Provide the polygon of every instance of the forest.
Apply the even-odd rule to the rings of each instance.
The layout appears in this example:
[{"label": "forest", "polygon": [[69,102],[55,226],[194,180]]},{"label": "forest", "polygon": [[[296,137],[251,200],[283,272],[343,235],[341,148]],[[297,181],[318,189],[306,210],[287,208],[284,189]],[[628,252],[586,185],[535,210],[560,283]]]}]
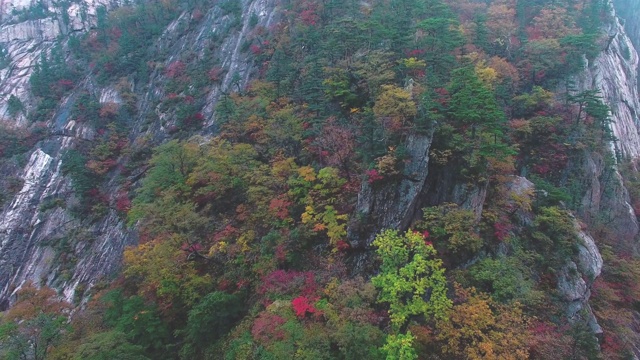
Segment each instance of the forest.
[{"label": "forest", "polygon": [[[579,89],[575,77],[612,43],[605,26],[614,21],[608,0],[279,0],[280,19],[268,29],[256,24],[242,48],[257,64],[249,85],[243,88],[239,74],[231,74],[232,87],[216,104],[214,124],[204,116],[207,90],[229,75],[216,57],[185,55],[163,67],[150,46],[181,11],[197,24],[211,6],[233,19],[226,31],[239,31],[241,22],[259,23],[236,1],[165,0],[133,3],[109,10],[98,8],[96,26],[86,33],[72,35],[65,46],[42,56],[29,82],[39,104],[29,115],[30,129],[0,132],[0,159],[21,154],[46,136],[42,123],[52,116],[59,102],[89,76],[102,84],[116,84],[124,103],[101,104],[91,92],[83,92],[70,111],[72,120],[95,127],[96,139],[66,152],[61,171],[72,180],[74,203],[54,198],[42,211],[63,206],[88,223],[112,210],[137,234],[138,243],[125,249],[120,273],[88,289],[77,287],[74,304],[60,300],[55,290],[27,283],[18,291],[15,305],[0,316],[0,357],[8,359],[124,359],[352,359],[631,359],[640,339],[636,315],[640,308],[640,262],[610,229],[611,213],[595,217],[584,208],[586,155],[601,158],[604,178],[623,171],[632,207],[640,211],[640,182],[635,165],[615,149],[609,109],[598,90]],[[142,82],[154,73],[165,79],[157,108],[172,114],[165,137],[130,137],[140,95],[121,79]],[[568,318],[567,301],[557,285],[576,272],[587,227],[603,258],[602,272],[583,279],[590,291],[589,307]],[[79,241],[92,241],[81,229],[56,245],[58,261],[75,261],[66,254]],[[419,182],[418,200],[408,214],[395,208]],[[480,205],[459,201],[458,192],[482,198]],[[119,191],[109,194],[107,180],[116,173]],[[16,98],[11,112],[25,111]],[[212,49],[220,38],[211,35]]]}]

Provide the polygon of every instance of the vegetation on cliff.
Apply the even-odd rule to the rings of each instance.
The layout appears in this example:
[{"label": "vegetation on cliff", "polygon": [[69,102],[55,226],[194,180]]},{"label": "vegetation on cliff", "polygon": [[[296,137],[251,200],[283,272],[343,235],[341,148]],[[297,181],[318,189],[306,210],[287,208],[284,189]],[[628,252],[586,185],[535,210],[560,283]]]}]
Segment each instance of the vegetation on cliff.
[{"label": "vegetation on cliff", "polygon": [[[281,20],[271,28],[254,27],[244,50],[256,59],[257,75],[249,85],[224,95],[217,105],[215,135],[197,135],[203,123],[204,93],[225,77],[217,59],[185,55],[162,68],[146,44],[158,36],[177,9],[188,11],[192,22],[201,21],[206,3],[153,2],[98,13],[98,25],[86,35],[69,40],[76,64],[90,64],[87,71],[100,82],[117,84],[124,103],[101,104],[88,92],[72,111],[73,120],[93,124],[97,131],[94,143],[68,152],[62,170],[73,180],[76,216],[92,217],[114,210],[139,232],[139,244],[125,250],[122,273],[112,282],[94,286],[86,304],[66,323],[69,305],[50,300],[50,290],[27,287],[18,293],[17,303],[0,321],[1,355],[17,359],[223,359],[624,359],[638,340],[630,328],[637,307],[640,261],[625,255],[606,230],[605,218],[598,224],[597,241],[606,259],[603,274],[593,285],[593,311],[604,331],[598,339],[583,319],[566,319],[566,302],[557,286],[567,263],[578,262],[580,240],[572,211],[578,212],[585,190],[580,165],[587,152],[602,154],[609,168],[619,161],[610,151],[609,111],[595,91],[576,92],[571,79],[606,46],[607,37],[600,27],[611,20],[607,1],[425,0],[356,1],[342,0],[281,1]],[[409,136],[431,136],[429,174],[446,174],[456,185],[487,189],[481,205],[421,202],[422,210],[407,229],[382,230],[366,247],[347,238],[348,228],[370,226],[357,208],[357,195],[363,183],[375,190],[406,179]],[[164,75],[164,97],[156,106],[174,117],[166,123],[168,141],[149,150],[151,139],[129,139],[124,128],[136,111],[137,96],[126,81],[140,82],[154,72]],[[35,122],[50,114],[58,100],[72,89],[82,71],[60,61],[55,53],[42,59],[30,82],[40,104],[31,116]],[[35,134],[0,133],[0,157],[16,154]],[[235,31],[244,14],[235,0],[218,2],[221,15],[236,17],[226,31]],[[533,180],[538,191],[515,192],[509,187],[517,174]],[[102,182],[115,171],[124,176],[118,194],[106,194]],[[144,174],[128,175],[143,167]]]}]

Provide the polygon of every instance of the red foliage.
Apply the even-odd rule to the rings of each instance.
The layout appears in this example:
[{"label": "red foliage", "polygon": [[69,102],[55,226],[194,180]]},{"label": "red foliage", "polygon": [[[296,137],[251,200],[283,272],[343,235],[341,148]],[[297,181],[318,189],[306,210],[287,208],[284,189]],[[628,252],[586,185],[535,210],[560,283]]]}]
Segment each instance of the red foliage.
[{"label": "red foliage", "polygon": [[608,332],[605,332],[601,345],[603,353],[608,354],[615,354],[619,353],[623,350],[623,346],[618,338],[614,335]]},{"label": "red foliage", "polygon": [[181,76],[184,72],[186,68],[185,64],[182,62],[178,60],[173,62],[169,64],[165,70],[165,75],[170,78],[175,78]]},{"label": "red foliage", "polygon": [[99,112],[99,116],[103,118],[113,118],[118,114],[119,106],[117,103],[112,102],[108,102],[104,104],[103,104]]},{"label": "red foliage", "polygon": [[60,79],[50,87],[52,92],[54,92],[57,96],[61,96],[66,92],[70,90],[74,87],[74,83],[72,80],[66,79]]},{"label": "red foliage", "polygon": [[245,279],[240,279],[236,284],[237,289],[240,290],[247,287],[249,285],[249,281]]},{"label": "red foliage", "polygon": [[217,82],[221,80],[223,75],[224,71],[225,70],[220,67],[215,67],[213,68],[207,72],[207,75],[212,82]]},{"label": "red foliage", "polygon": [[538,164],[533,165],[532,170],[536,173],[542,175],[553,173],[557,173],[561,171],[565,168],[568,161],[567,149],[565,145],[557,143],[547,143],[535,149],[539,160]]},{"label": "red foliage", "polygon": [[546,322],[538,321],[536,321],[531,325],[530,330],[534,335],[537,334],[543,334],[550,333],[556,331],[556,328],[550,324]]},{"label": "red foliage", "polygon": [[533,26],[530,26],[526,28],[527,35],[529,41],[539,40],[543,38],[543,35],[541,29],[537,27]]},{"label": "red foliage", "polygon": [[285,319],[277,315],[267,312],[263,312],[255,320],[252,327],[251,332],[253,339],[263,345],[268,345],[275,341],[279,341],[284,340],[286,335],[284,331],[279,327],[287,321]]},{"label": "red foliage", "polygon": [[278,244],[275,249],[275,254],[276,260],[280,263],[284,263],[287,259],[287,250],[284,244]]},{"label": "red foliage", "polygon": [[366,171],[367,180],[369,184],[372,184],[376,182],[384,179],[385,178],[381,175],[379,173],[376,169],[372,169]]},{"label": "red foliage", "polygon": [[223,291],[225,291],[229,289],[231,285],[231,283],[229,280],[225,279],[221,279],[218,283],[218,290]]},{"label": "red foliage", "polygon": [[305,278],[304,284],[302,290],[302,294],[305,296],[311,296],[316,293],[317,293],[318,289],[318,285],[315,280],[315,276],[313,273],[309,272],[305,272],[304,275],[304,280]]},{"label": "red foliage", "polygon": [[308,9],[309,10],[305,10],[300,14],[300,18],[305,25],[311,26],[316,25],[319,19],[317,15],[314,10]]},{"label": "red foliage", "polygon": [[309,313],[314,314],[318,312],[318,311],[313,304],[316,300],[311,300],[304,296],[300,296],[292,300],[292,304],[294,311],[299,318],[303,318]]},{"label": "red foliage", "polygon": [[108,200],[107,196],[103,194],[100,190],[96,188],[91,188],[93,189],[88,190],[86,194],[87,196],[91,198],[90,204],[91,203],[96,204],[100,203],[107,204]]},{"label": "red foliage", "polygon": [[303,2],[301,5],[302,10],[299,13],[299,17],[303,24],[309,26],[315,26],[319,22],[320,18],[317,12],[317,5],[313,3],[307,2]]},{"label": "red foliage", "polygon": [[193,252],[199,252],[203,250],[205,248],[199,243],[190,244],[186,243],[183,243],[181,247],[181,250],[192,253]]},{"label": "red foliage", "polygon": [[293,289],[301,286],[303,278],[303,273],[294,271],[288,272],[284,270],[277,270],[272,272],[263,278],[261,284],[257,290],[257,294],[263,295],[272,293],[275,294],[285,294],[291,291]]},{"label": "red foliage", "polygon": [[509,233],[511,229],[511,225],[507,223],[501,222],[497,222],[493,224],[494,230],[494,236],[500,241],[504,241],[509,235]]},{"label": "red foliage", "polygon": [[443,106],[447,106],[449,102],[450,98],[450,95],[448,91],[444,88],[436,88],[434,90],[438,96],[436,100],[439,104]]},{"label": "red foliage", "polygon": [[215,233],[213,237],[213,241],[216,242],[222,241],[236,236],[239,234],[239,230],[231,225],[230,224],[225,226],[222,230]]},{"label": "red foliage", "polygon": [[57,84],[58,86],[67,90],[73,88],[74,84],[72,80],[66,79],[61,79],[57,81]]},{"label": "red foliage", "polygon": [[131,202],[126,192],[120,192],[117,196],[115,206],[117,211],[123,213],[127,213],[131,208]]},{"label": "red foliage", "polygon": [[342,240],[339,240],[336,244],[336,248],[340,251],[345,251],[351,248],[351,246],[346,242]]},{"label": "red foliage", "polygon": [[276,217],[281,220],[284,220],[289,217],[289,208],[293,203],[289,201],[284,196],[280,196],[270,201],[269,210],[273,213],[275,213]]},{"label": "red foliage", "polygon": [[408,58],[409,57],[416,57],[416,58],[426,53],[426,50],[424,49],[415,49],[413,50],[409,50],[405,52]]},{"label": "red foliage", "polygon": [[181,120],[183,126],[186,127],[192,127],[201,126],[205,118],[203,114],[199,112],[198,112],[194,114],[186,117]]},{"label": "red foliage", "polygon": [[602,295],[600,293],[606,294],[612,292],[617,297],[608,301],[619,303],[619,305],[623,306],[627,304],[632,303],[635,301],[633,296],[631,292],[634,284],[630,284],[626,281],[620,279],[616,281],[606,281],[603,276],[596,278],[592,286],[592,290],[595,298]]},{"label": "red foliage", "polygon": [[116,42],[121,37],[122,33],[121,29],[120,29],[116,27],[113,27],[109,29],[109,37],[111,41]]},{"label": "red foliage", "polygon": [[255,44],[253,44],[250,46],[250,50],[253,55],[258,55],[262,54],[262,48],[259,46]]},{"label": "red foliage", "polygon": [[300,272],[294,271],[276,270],[265,276],[262,279],[261,285],[257,289],[257,294],[269,297],[272,296],[280,296],[288,294],[301,293],[302,296],[311,297],[318,293],[319,289],[318,284],[316,283],[314,274],[310,272]]},{"label": "red foliage", "polygon": [[204,13],[199,9],[196,9],[192,12],[191,19],[197,22],[199,22],[204,17]]},{"label": "red foliage", "polygon": [[[350,172],[354,167],[352,163],[356,146],[355,135],[354,131],[347,127],[337,123],[336,119],[331,116],[326,122],[321,131],[308,148],[317,155],[321,163],[328,166],[336,167],[349,178]],[[305,121],[302,128],[307,129],[312,125]]]}]

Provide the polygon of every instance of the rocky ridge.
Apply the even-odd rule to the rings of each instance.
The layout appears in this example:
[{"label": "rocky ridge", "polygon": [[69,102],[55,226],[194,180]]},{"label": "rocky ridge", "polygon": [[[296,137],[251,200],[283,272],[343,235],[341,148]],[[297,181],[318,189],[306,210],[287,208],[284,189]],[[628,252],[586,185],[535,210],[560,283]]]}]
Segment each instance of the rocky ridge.
[{"label": "rocky ridge", "polygon": [[[15,176],[24,182],[20,190],[0,208],[0,307],[8,306],[11,296],[27,280],[57,288],[68,301],[81,299],[84,292],[106,276],[118,269],[125,246],[136,243],[135,233],[128,229],[115,209],[109,209],[106,215],[89,223],[83,222],[61,207],[50,209],[43,205],[68,197],[72,192],[70,179],[61,173],[62,158],[65,152],[94,137],[94,131],[89,125],[76,123],[69,115],[81,91],[86,91],[95,94],[101,104],[123,102],[117,88],[108,85],[102,89],[89,75],[66,97],[46,126],[49,135],[28,154],[28,160]],[[11,128],[28,126],[25,114],[33,105],[29,87],[29,77],[40,56],[57,44],[64,44],[70,31],[86,31],[94,24],[96,8],[100,6],[115,7],[117,2],[86,1],[74,3],[66,9],[69,21],[64,27],[61,23],[61,10],[48,4],[46,19],[22,20],[5,12],[0,28],[0,46],[8,50],[10,62],[0,73],[0,120]],[[214,55],[220,57],[225,74],[222,82],[210,90],[204,111],[209,126],[214,123],[216,101],[233,86],[244,87],[251,76],[254,66],[252,58],[241,52],[241,46],[248,34],[250,18],[255,14],[259,25],[267,27],[275,21],[278,12],[275,1],[270,0],[243,1],[241,28],[236,31],[226,32],[232,19],[215,6],[210,8],[196,27],[185,29],[184,24],[191,17],[188,12],[181,12],[152,46],[152,51],[165,54],[164,67],[179,58],[179,54],[189,51],[203,57],[211,33],[217,33],[224,38]],[[136,138],[154,138],[161,141],[166,135],[173,117],[155,105],[156,100],[164,96],[160,83],[166,79],[162,71],[155,71],[146,84],[129,84],[140,100],[137,116],[128,121],[133,130],[129,140],[134,142]],[[18,97],[28,110],[13,117],[7,114],[7,102],[11,95]],[[107,181],[107,185],[115,194],[119,186],[117,173],[112,173]],[[156,115],[161,120],[143,127],[148,114]],[[239,83],[231,83],[234,76],[240,76]],[[14,5],[28,7],[30,3]]]}]

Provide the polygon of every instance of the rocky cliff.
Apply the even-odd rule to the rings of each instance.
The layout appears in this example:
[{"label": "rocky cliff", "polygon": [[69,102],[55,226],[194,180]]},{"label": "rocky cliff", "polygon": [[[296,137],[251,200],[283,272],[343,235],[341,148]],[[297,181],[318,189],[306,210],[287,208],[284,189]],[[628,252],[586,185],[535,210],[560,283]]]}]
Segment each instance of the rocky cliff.
[{"label": "rocky cliff", "polygon": [[[90,93],[98,99],[100,104],[122,104],[122,96],[112,84],[98,85],[91,75],[80,81],[74,90],[65,95],[54,116],[47,121],[44,139],[25,155],[24,161],[13,159],[2,164],[2,175],[13,180],[17,188],[2,205],[0,215],[0,303],[6,308],[11,295],[27,280],[56,287],[70,301],[81,298],[81,294],[118,268],[124,247],[136,242],[136,234],[126,227],[121,217],[112,206],[101,216],[88,220],[68,210],[74,201],[70,178],[61,172],[62,158],[65,153],[95,139],[95,130],[91,125],[78,123],[69,115],[81,93]],[[119,6],[117,2],[86,1],[74,3],[63,9],[49,3],[15,3],[12,9],[5,8],[0,27],[0,49],[6,49],[0,75],[0,119],[6,127],[29,128],[26,116],[35,106],[28,81],[38,60],[55,46],[66,46],[70,33],[89,31],[96,23],[96,9],[101,6],[108,8]],[[273,0],[242,1],[241,19],[226,14],[218,7],[212,6],[195,25],[188,25],[193,14],[186,11],[178,14],[149,49],[159,60],[160,68],[167,66],[188,52],[197,57],[216,57],[219,61],[221,81],[209,89],[202,112],[206,118],[205,126],[215,123],[216,101],[233,86],[244,88],[254,70],[254,61],[242,47],[254,27],[268,28],[276,19],[278,11]],[[130,81],[125,88],[140,100],[137,105],[136,115],[126,119],[126,125],[132,129],[129,140],[133,143],[142,138],[163,141],[176,116],[158,107],[158,99],[164,98],[163,85],[168,80],[162,71],[154,71],[149,78],[138,82]],[[106,193],[116,194],[122,183],[122,174],[117,170],[108,174],[103,187]],[[9,98],[18,98],[25,109],[13,114],[8,111]],[[34,7],[42,7],[37,19],[30,19]],[[150,123],[146,121],[150,116],[158,120]],[[212,36],[216,37],[212,54]],[[45,204],[66,204],[50,207]]]}]

